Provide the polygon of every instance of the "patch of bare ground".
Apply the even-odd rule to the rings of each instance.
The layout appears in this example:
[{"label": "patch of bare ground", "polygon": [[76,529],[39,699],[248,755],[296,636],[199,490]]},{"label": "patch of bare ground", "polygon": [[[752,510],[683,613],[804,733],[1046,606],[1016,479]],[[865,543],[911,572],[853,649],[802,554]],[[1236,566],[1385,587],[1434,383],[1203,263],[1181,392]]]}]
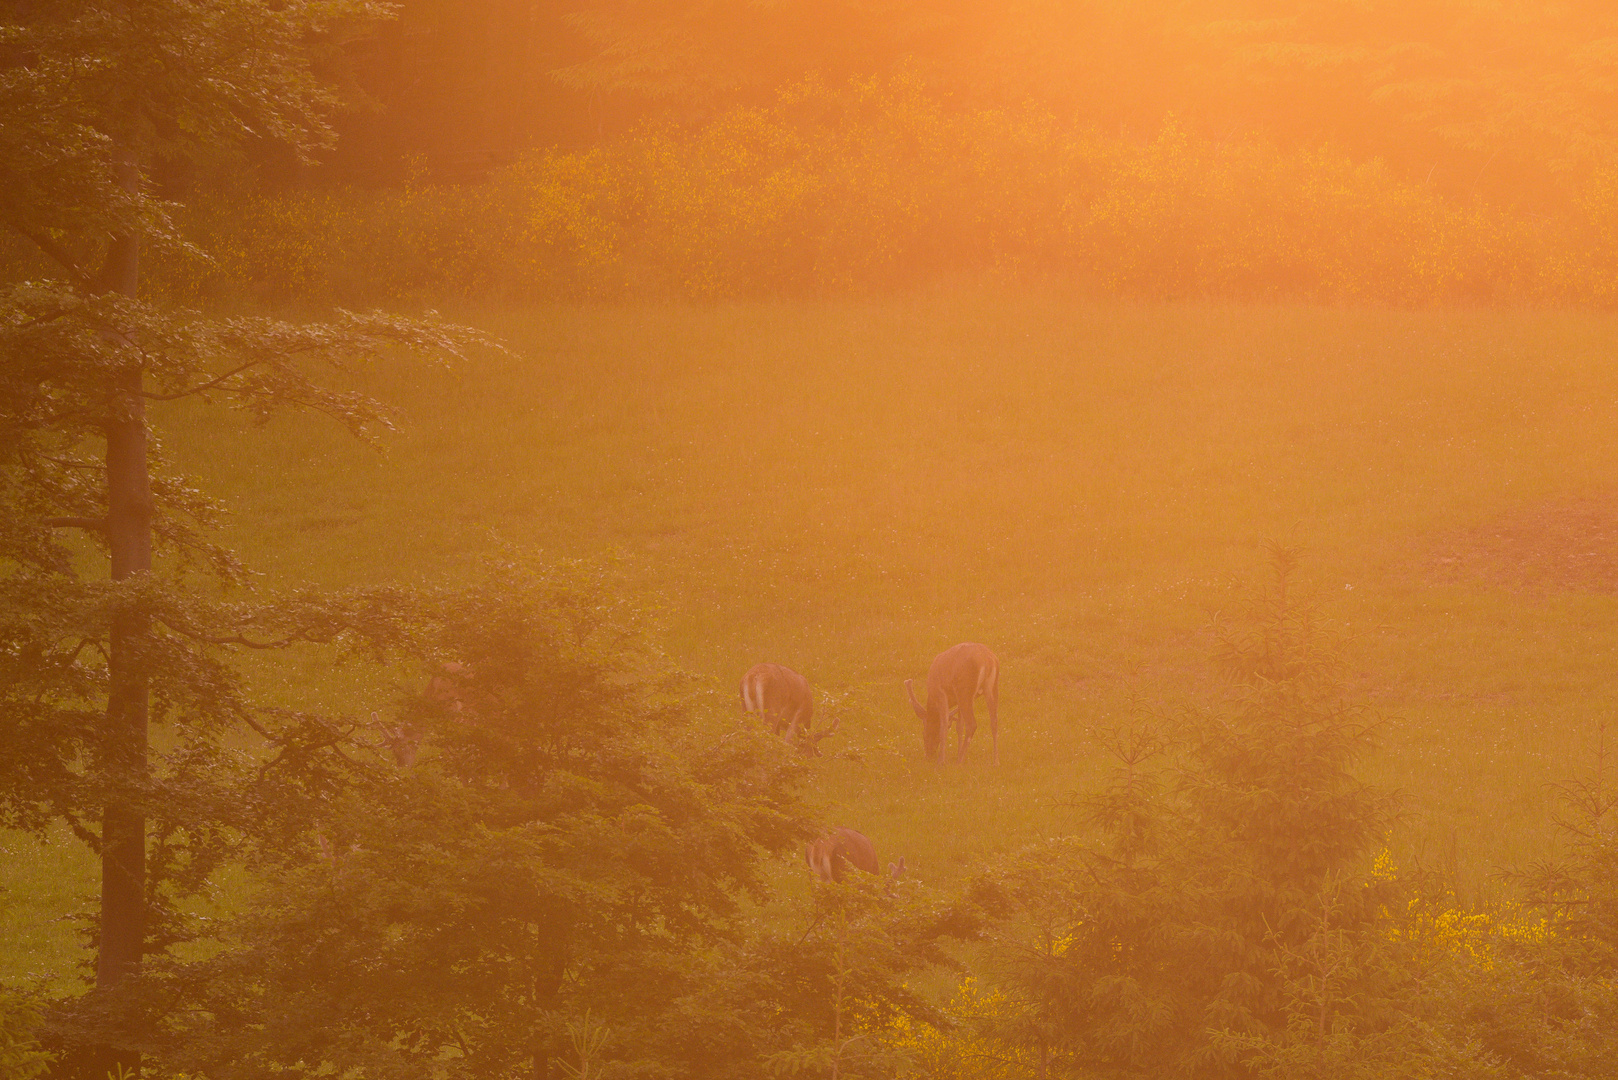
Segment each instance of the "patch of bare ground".
[{"label": "patch of bare ground", "polygon": [[1516,509],[1478,525],[1439,536],[1423,559],[1423,575],[1432,584],[1482,585],[1531,594],[1562,592],[1618,594],[1618,490],[1555,500]]}]

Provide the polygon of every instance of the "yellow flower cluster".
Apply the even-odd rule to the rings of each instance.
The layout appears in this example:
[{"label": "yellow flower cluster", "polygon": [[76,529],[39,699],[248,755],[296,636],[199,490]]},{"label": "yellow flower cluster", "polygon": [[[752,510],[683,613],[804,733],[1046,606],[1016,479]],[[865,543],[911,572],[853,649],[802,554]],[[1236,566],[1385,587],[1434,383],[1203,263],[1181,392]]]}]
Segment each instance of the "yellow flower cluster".
[{"label": "yellow flower cluster", "polygon": [[[1406,942],[1421,959],[1428,963],[1446,958],[1462,959],[1482,970],[1492,970],[1500,943],[1543,944],[1555,935],[1546,916],[1512,901],[1502,902],[1490,911],[1470,910],[1459,905],[1452,891],[1446,890],[1439,896],[1411,895],[1401,916],[1395,917],[1385,910],[1391,940]],[[1371,874],[1373,881],[1390,881],[1398,875],[1390,852],[1384,849],[1374,862]]]},{"label": "yellow flower cluster", "polygon": [[1018,1005],[999,990],[982,991],[970,975],[959,984],[954,995],[943,1011],[949,1022],[945,1028],[901,1016],[893,1020],[885,1036],[889,1046],[904,1055],[915,1075],[941,1080],[1022,1080],[1042,1075],[1039,1050],[1025,1037],[1016,1040],[997,1038],[987,1033],[996,1029],[1010,1033],[1022,1013]]}]

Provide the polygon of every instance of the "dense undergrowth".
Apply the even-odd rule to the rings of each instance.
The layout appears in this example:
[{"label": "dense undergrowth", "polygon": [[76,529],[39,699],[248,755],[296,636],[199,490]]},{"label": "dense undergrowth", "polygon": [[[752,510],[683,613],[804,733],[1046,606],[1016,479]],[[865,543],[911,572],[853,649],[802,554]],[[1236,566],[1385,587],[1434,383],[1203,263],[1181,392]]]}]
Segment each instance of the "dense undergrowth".
[{"label": "dense undergrowth", "polygon": [[353,303],[460,297],[505,298],[810,295],[890,289],[949,275],[997,272],[1020,278],[1080,278],[1099,294],[1157,298],[1291,299],[1421,305],[1453,302],[1611,306],[1618,297],[1618,171],[1592,172],[1578,197],[1551,214],[1457,201],[1372,161],[1356,161],[1326,145],[1287,148],[1254,138],[1215,140],[1189,133],[1171,120],[1147,140],[1105,134],[1036,109],[954,109],[903,77],[831,90],[814,83],[798,86],[769,108],[738,108],[694,129],[655,126],[591,150],[534,152],[480,184],[448,186],[421,181],[393,190],[316,189],[212,199],[192,207],[189,225],[215,262],[170,257],[156,271],[167,291],[183,299],[244,293],[258,299]]}]

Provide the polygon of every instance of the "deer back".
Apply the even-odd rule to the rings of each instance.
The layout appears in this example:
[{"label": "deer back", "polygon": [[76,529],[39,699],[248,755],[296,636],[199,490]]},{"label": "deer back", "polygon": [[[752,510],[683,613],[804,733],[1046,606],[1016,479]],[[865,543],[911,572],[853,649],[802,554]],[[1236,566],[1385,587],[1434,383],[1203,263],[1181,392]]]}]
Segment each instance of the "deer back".
[{"label": "deer back", "polygon": [[999,665],[994,653],[987,647],[979,643],[965,642],[951,647],[937,656],[930,667],[927,682],[930,711],[936,693],[941,690],[950,702],[957,702],[993,692],[997,686]]},{"label": "deer back", "polygon": [[849,828],[839,826],[806,845],[806,860],[817,876],[823,880],[842,881],[844,864],[850,864],[863,871],[877,875],[881,874],[881,866],[873,842],[863,834]]},{"label": "deer back", "polygon": [[748,712],[785,715],[792,715],[801,710],[812,711],[812,696],[806,679],[795,671],[782,665],[771,663],[759,663],[750,668],[741,680],[740,689],[743,708]]}]

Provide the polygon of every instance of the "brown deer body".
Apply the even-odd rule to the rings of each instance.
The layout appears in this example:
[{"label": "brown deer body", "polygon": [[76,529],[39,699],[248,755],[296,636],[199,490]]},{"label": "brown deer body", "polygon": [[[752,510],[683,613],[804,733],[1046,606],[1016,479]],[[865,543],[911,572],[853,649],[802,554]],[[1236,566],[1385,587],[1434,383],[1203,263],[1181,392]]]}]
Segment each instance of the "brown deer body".
[{"label": "brown deer body", "polygon": [[[806,844],[806,860],[818,878],[828,881],[842,882],[845,865],[851,865],[870,874],[881,874],[881,866],[873,842],[863,834],[850,828],[838,826],[821,838]],[[905,870],[905,860],[901,857],[898,862],[890,865],[887,877],[887,886],[890,892]]]},{"label": "brown deer body", "polygon": [[949,726],[954,723],[958,733],[958,761],[965,761],[968,745],[976,730],[973,702],[980,695],[984,698],[990,722],[992,761],[998,765],[998,685],[999,665],[994,653],[982,644],[961,642],[938,655],[930,667],[926,683],[927,703],[924,708],[915,697],[911,680],[905,680],[905,687],[915,713],[923,722],[924,755],[941,763],[945,761]]},{"label": "brown deer body", "polygon": [[880,874],[881,868],[873,842],[861,832],[845,827],[835,827],[824,836],[806,844],[806,861],[821,880],[842,881],[846,863],[869,873]]},{"label": "brown deer body", "polygon": [[791,669],[775,663],[760,663],[749,669],[742,679],[740,687],[743,708],[746,712],[760,714],[776,734],[784,734],[784,742],[792,743],[798,730],[809,733],[813,708],[812,696],[806,679]]}]

